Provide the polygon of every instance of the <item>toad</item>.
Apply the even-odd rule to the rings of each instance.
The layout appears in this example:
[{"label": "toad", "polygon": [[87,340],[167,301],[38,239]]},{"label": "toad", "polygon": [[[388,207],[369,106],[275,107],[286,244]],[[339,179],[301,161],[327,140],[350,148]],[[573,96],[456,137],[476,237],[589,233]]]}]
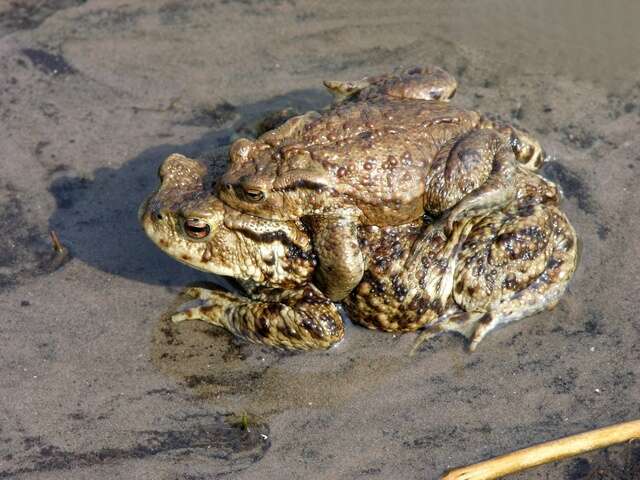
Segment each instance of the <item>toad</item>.
[{"label": "toad", "polygon": [[[556,205],[558,196],[553,183],[533,181],[521,189],[510,203],[487,214],[464,216],[453,222],[450,234],[443,238],[421,220],[394,226],[358,226],[357,239],[363,260],[363,277],[342,301],[351,319],[368,328],[392,332],[422,331],[423,340],[447,331],[457,332],[468,338],[472,351],[489,331],[498,326],[552,307],[557,303],[576,267],[577,245],[575,231]],[[339,342],[344,334],[343,322],[336,306],[314,283],[314,271],[318,268],[317,259],[309,233],[299,220],[269,220],[243,214],[223,203],[207,187],[210,183],[206,165],[176,153],[165,160],[159,171],[161,184],[139,209],[140,221],[149,238],[162,250],[177,260],[200,270],[234,278],[244,291],[242,295],[216,289],[190,288],[187,293],[195,299],[173,315],[174,322],[201,320],[220,327],[248,340],[286,349],[323,349]]]},{"label": "toad", "polygon": [[442,219],[437,225],[448,234],[455,222],[471,211],[476,213],[506,204],[512,200],[523,177],[542,166],[544,155],[538,142],[512,126],[492,121],[476,112],[453,106],[449,101],[456,91],[457,83],[451,75],[437,67],[415,67],[393,74],[370,77],[354,82],[324,82],[340,99],[326,110],[297,116],[253,140],[242,138],[235,141],[230,148],[230,166],[218,184],[219,196],[226,204],[246,213],[272,220],[294,220],[303,218],[309,227],[319,261],[315,281],[332,300],[341,300],[362,280],[363,253],[358,242],[358,226],[395,226],[418,219],[425,213]]}]

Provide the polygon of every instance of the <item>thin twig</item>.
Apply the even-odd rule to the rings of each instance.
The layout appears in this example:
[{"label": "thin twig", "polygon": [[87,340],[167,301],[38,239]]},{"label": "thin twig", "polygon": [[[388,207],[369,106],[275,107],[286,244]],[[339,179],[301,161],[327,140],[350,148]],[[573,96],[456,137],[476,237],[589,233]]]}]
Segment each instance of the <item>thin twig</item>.
[{"label": "thin twig", "polygon": [[59,238],[54,230],[50,230],[50,236],[53,248],[55,252],[60,253],[64,252],[66,250],[64,246],[60,242]]},{"label": "thin twig", "polygon": [[635,420],[547,442],[520,450],[486,461],[465,467],[454,469],[443,476],[440,480],[492,480],[537,466],[577,455],[583,453],[640,438],[640,420]]},{"label": "thin twig", "polygon": [[61,242],[58,236],[54,230],[50,230],[50,235],[53,251],[54,249],[54,255],[49,259],[45,268],[46,270],[51,272],[54,271],[64,264],[69,258],[69,251]]}]

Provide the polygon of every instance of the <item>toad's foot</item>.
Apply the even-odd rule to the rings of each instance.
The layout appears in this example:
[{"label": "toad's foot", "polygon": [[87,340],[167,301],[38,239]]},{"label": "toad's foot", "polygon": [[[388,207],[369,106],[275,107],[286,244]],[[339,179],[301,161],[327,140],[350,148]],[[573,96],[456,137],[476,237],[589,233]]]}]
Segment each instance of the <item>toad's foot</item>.
[{"label": "toad's foot", "polygon": [[[455,332],[460,334],[467,338],[469,342],[468,348],[470,352],[475,351],[478,345],[485,336],[492,330],[502,323],[507,323],[516,319],[506,319],[500,316],[485,312],[459,312],[452,314],[446,314],[438,318],[435,323],[428,326],[423,330],[414,343],[410,355],[415,354],[421,345],[425,342],[445,332]],[[523,317],[527,314],[523,313],[519,318]],[[533,313],[539,311],[537,308]]]},{"label": "toad's foot", "polygon": [[340,340],[344,333],[342,320],[335,306],[311,285],[299,290],[276,294],[265,294],[264,297],[274,301],[255,301],[226,292],[195,287],[188,289],[185,293],[200,302],[197,306],[187,307],[175,313],[170,319],[176,324],[186,320],[200,320],[227,329],[232,333],[255,343],[260,343],[279,348],[304,350],[328,348]]},{"label": "toad's foot", "polygon": [[[482,313],[465,312],[458,309],[446,313],[441,316],[433,323],[424,328],[416,339],[410,353],[411,357],[417,352],[423,343],[445,332],[457,332],[469,339],[475,336],[475,332],[476,326],[486,314]],[[475,350],[477,343],[472,342],[469,347],[471,351]]]}]

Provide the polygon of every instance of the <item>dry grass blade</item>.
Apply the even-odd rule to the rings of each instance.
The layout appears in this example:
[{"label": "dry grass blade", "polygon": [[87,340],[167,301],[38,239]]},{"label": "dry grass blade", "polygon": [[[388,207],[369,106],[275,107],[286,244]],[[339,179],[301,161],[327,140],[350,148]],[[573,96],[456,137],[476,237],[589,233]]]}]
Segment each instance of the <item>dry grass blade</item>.
[{"label": "dry grass blade", "polygon": [[547,442],[520,450],[479,463],[453,470],[444,475],[440,480],[488,480],[495,479],[547,463],[560,460],[594,450],[640,438],[640,420],[635,420]]}]

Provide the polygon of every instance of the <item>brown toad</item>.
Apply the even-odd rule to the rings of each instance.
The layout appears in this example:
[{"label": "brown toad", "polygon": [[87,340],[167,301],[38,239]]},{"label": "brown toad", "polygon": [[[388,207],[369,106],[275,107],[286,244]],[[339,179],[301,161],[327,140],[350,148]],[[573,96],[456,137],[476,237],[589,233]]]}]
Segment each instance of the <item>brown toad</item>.
[{"label": "brown toad", "polygon": [[[358,228],[358,240],[364,261],[362,279],[342,302],[352,320],[369,328],[400,332],[424,329],[423,338],[429,338],[445,331],[456,331],[469,338],[471,350],[495,327],[554,306],[564,291],[576,267],[577,249],[575,232],[555,203],[557,196],[554,184],[535,180],[521,189],[510,204],[484,215],[468,215],[454,222],[447,238],[440,236],[421,221],[388,227],[362,226]],[[188,291],[198,305],[187,306],[173,316],[175,322],[191,319],[203,320],[252,341],[283,348],[300,349],[328,348],[344,337],[343,323],[335,304],[314,285],[313,276],[317,263],[310,237],[301,222],[267,220],[242,214],[224,204],[205,188],[209,181],[205,165],[180,155],[171,155],[160,168],[161,186],[141,207],[139,214],[143,228],[155,244],[177,260],[204,271],[235,278],[247,293],[243,296],[219,290],[192,288]]]},{"label": "brown toad", "polygon": [[529,171],[539,168],[543,160],[543,153],[538,143],[527,135],[508,125],[495,123],[475,112],[453,106],[447,101],[454,95],[457,85],[453,77],[438,67],[415,68],[395,74],[368,78],[355,82],[324,82],[327,87],[343,97],[323,113],[311,112],[291,119],[254,140],[242,139],[235,141],[230,150],[230,166],[218,185],[220,199],[242,212],[273,220],[292,220],[306,218],[319,259],[316,280],[329,297],[336,300],[343,298],[362,279],[362,252],[357,243],[358,225],[398,225],[418,219],[425,213],[443,217],[444,229],[449,231],[454,223],[472,209],[475,213],[508,203],[516,193],[518,181]]}]

